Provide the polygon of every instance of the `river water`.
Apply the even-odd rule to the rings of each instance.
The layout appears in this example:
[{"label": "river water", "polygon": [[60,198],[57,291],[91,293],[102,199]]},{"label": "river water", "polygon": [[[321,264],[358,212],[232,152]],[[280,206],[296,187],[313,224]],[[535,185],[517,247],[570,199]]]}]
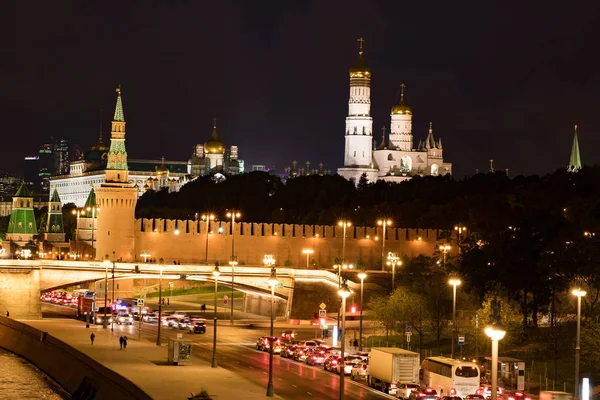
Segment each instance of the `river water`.
[{"label": "river water", "polygon": [[62,395],[60,391],[52,381],[42,372],[30,363],[23,359],[0,348],[0,399],[20,400],[39,399],[62,400],[67,398]]}]

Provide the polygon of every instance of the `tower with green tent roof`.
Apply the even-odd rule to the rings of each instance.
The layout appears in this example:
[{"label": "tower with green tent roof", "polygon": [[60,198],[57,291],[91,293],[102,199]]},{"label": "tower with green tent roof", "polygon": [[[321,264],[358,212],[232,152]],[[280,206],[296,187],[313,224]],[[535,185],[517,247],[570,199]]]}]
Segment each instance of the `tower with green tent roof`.
[{"label": "tower with green tent roof", "polygon": [[13,198],[12,210],[6,235],[6,239],[15,243],[20,246],[24,246],[28,242],[33,239],[33,236],[38,234],[33,205],[34,200],[31,192],[23,182]]}]

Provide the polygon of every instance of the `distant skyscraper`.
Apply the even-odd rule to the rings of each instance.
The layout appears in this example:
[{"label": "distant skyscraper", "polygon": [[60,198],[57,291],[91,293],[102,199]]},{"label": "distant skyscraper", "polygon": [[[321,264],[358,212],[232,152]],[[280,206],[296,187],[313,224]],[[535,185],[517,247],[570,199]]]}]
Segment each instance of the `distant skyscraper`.
[{"label": "distant skyscraper", "polygon": [[53,139],[53,146],[55,167],[55,171],[53,175],[65,175],[69,174],[69,166],[70,162],[69,155],[69,144],[67,139],[63,138],[59,138],[57,139]]},{"label": "distant skyscraper", "polygon": [[581,164],[581,159],[579,149],[577,133],[578,126],[576,124],[574,128],[574,133],[572,146],[569,163],[567,167],[567,172],[576,172],[581,169],[582,165]]},{"label": "distant skyscraper", "polygon": [[26,156],[24,159],[24,183],[35,192],[40,190],[41,183],[40,176],[40,161],[38,156]]}]

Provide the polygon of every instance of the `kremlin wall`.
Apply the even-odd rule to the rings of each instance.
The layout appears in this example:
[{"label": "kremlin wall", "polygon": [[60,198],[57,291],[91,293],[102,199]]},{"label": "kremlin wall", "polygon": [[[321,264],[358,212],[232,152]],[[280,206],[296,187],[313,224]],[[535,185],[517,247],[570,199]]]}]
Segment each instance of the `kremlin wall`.
[{"label": "kremlin wall", "polygon": [[[216,261],[225,266],[231,258],[233,241],[238,264],[243,265],[261,265],[265,254],[273,254],[278,266],[285,266],[287,259],[289,265],[296,267],[306,267],[306,255],[302,253],[302,249],[312,249],[314,253],[309,256],[309,265],[319,268],[331,268],[335,263],[336,258],[341,258],[343,243],[343,228],[338,226],[300,225],[235,222],[233,237],[231,233],[231,223],[224,221],[211,221],[210,227],[208,251],[208,261],[211,265]],[[166,264],[175,261],[183,263],[204,263],[206,258],[206,235],[207,225],[204,221],[151,219],[136,219],[134,226],[134,248],[122,255],[132,254],[132,260],[143,260],[141,254],[146,253],[153,259],[163,258]],[[381,228],[369,227],[349,227],[346,232],[345,259],[347,263],[356,263],[359,259],[366,268],[380,265],[382,251]],[[436,248],[439,232],[435,230],[425,230],[394,228],[388,227],[386,231],[385,252],[391,251],[403,256],[432,255]],[[98,252],[97,259],[103,255]]]}]

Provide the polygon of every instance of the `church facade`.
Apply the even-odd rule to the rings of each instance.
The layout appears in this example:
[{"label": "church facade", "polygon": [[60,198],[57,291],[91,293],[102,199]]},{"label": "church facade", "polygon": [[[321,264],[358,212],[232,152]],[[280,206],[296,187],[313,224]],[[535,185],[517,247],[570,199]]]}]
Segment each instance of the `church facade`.
[{"label": "church facade", "polygon": [[353,180],[357,183],[363,174],[370,183],[379,180],[398,182],[417,176],[452,174],[452,164],[443,161],[443,150],[441,138],[435,139],[431,122],[429,125],[429,131],[425,141],[421,141],[415,147],[412,129],[412,110],[407,104],[405,98],[405,84],[401,85],[400,102],[391,108],[389,136],[384,129],[381,142],[377,145],[373,135],[373,119],[370,114],[371,102],[370,84],[371,80],[371,72],[364,59],[363,42],[362,37],[359,41],[359,53],[358,62],[349,70],[350,82],[349,110],[346,119],[344,161],[344,167],[338,169],[338,174],[349,180]]}]

